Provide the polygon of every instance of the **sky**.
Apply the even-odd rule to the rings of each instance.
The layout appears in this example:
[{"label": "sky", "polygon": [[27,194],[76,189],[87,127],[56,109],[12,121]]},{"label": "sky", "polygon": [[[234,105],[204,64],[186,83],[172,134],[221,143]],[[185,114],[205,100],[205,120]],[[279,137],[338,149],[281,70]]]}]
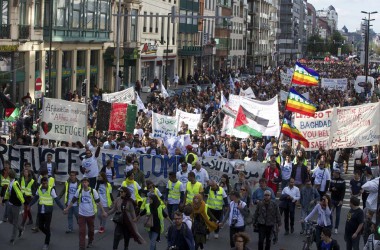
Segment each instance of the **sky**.
[{"label": "sky", "polygon": [[376,33],[380,33],[380,0],[306,0],[314,6],[316,10],[325,9],[332,5],[338,13],[338,25],[337,27],[339,31],[344,25],[348,28],[349,32],[353,32],[361,27],[360,25],[362,18],[368,18],[368,15],[361,13],[361,11],[371,12],[378,11],[379,13],[371,15],[371,19],[377,19],[371,22],[372,28]]}]

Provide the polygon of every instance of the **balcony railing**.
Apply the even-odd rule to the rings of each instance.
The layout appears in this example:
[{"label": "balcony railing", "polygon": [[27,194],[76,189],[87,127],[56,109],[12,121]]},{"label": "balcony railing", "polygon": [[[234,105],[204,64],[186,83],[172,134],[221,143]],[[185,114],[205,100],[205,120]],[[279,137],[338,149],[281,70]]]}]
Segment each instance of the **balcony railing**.
[{"label": "balcony railing", "polygon": [[30,25],[19,25],[19,39],[29,39],[30,35]]},{"label": "balcony railing", "polygon": [[11,29],[11,25],[7,24],[2,24],[0,27],[0,39],[10,39],[11,34],[10,33]]}]

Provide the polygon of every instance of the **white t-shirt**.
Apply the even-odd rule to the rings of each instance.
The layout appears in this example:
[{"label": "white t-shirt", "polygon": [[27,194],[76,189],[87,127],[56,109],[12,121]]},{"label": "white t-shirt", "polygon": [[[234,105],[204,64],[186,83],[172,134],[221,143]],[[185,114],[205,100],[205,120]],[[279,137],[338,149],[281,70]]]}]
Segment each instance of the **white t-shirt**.
[{"label": "white t-shirt", "polygon": [[195,177],[196,181],[200,182],[205,187],[207,183],[209,180],[209,175],[207,171],[205,169],[201,168],[199,171],[195,169],[191,172],[194,172],[195,173]]},{"label": "white t-shirt", "polygon": [[125,170],[124,169],[125,174],[132,170],[133,170],[133,164],[129,164],[131,165],[126,165]]},{"label": "white t-shirt", "polygon": [[291,176],[292,168],[292,162],[285,162],[283,166],[281,166],[281,172],[283,181],[284,180],[289,180]]},{"label": "white t-shirt", "polygon": [[[169,197],[168,198],[168,204],[178,204],[180,203],[180,199],[176,200]],[[169,186],[169,182],[168,181],[166,188],[170,190],[173,190],[176,183],[171,183],[171,186]],[[180,192],[185,192],[186,190],[186,185],[185,185],[181,183],[180,188]]]},{"label": "white t-shirt", "polygon": [[99,195],[100,201],[103,207],[108,207],[107,200],[106,188],[105,184],[100,184],[98,189],[98,193]]},{"label": "white t-shirt", "polygon": [[207,157],[221,157],[221,153],[218,151],[217,151],[214,153],[213,154],[211,150],[207,150],[209,151],[204,152],[202,156]]},{"label": "white t-shirt", "polygon": [[191,166],[190,168],[188,167],[186,172],[179,171],[176,173],[176,177],[182,184],[186,186],[186,185],[188,181],[188,173],[192,172],[191,171]]},{"label": "white t-shirt", "polygon": [[[93,206],[91,192],[90,190],[86,191],[83,188],[82,190],[81,199],[79,205],[79,214],[83,216],[87,216],[87,217],[95,215],[94,204]],[[95,200],[99,199],[99,195],[97,191],[93,189],[94,200]],[[79,198],[80,189],[78,189],[75,195],[76,198]]]},{"label": "white t-shirt", "polygon": [[[131,198],[135,201],[136,201],[136,198],[134,190],[134,183],[131,184],[126,187],[130,190],[131,194]],[[135,181],[137,188],[137,190],[140,190],[141,188],[141,186],[136,182]]]},{"label": "white t-shirt", "polygon": [[[51,191],[51,195],[53,199],[57,198],[57,196],[54,188],[52,188]],[[41,209],[40,211],[43,215],[45,212],[45,205],[41,205]],[[41,192],[43,193],[47,192],[48,189],[45,189],[41,188]],[[36,192],[36,195],[38,195],[38,189]]]},{"label": "white t-shirt", "polygon": [[52,163],[47,163],[48,176],[50,176],[48,177],[52,176]]},{"label": "white t-shirt", "polygon": [[141,139],[144,133],[144,131],[140,128],[141,129],[137,129],[135,128],[133,133],[134,135],[137,134],[139,135],[139,139]]},{"label": "white t-shirt", "polygon": [[[232,220],[236,218],[237,220],[236,225],[235,223],[234,227],[240,227],[244,226],[244,218],[239,209],[238,208],[238,204],[233,201],[231,201],[230,204],[230,208],[229,219],[228,223],[231,227],[232,221]],[[246,205],[246,203],[242,201],[239,201],[239,202],[242,206],[243,209]]]},{"label": "white t-shirt", "polygon": [[97,160],[98,159],[94,156],[93,156],[89,158],[84,158],[82,161],[82,165],[84,169],[85,167],[86,172],[87,170],[89,171],[84,173],[83,177],[91,178],[96,177],[99,175],[99,170]]},{"label": "white t-shirt", "polygon": [[[76,193],[78,188],[78,186],[77,182],[71,183],[70,181],[68,189],[68,202],[69,204]],[[76,201],[74,204],[73,202],[73,206],[77,206],[78,205]]]},{"label": "white t-shirt", "polygon": [[323,192],[326,191],[326,184],[327,180],[331,180],[330,174],[329,170],[325,168],[321,169],[320,167],[317,167],[312,176],[314,179],[314,185],[320,185],[320,186],[319,190]]}]

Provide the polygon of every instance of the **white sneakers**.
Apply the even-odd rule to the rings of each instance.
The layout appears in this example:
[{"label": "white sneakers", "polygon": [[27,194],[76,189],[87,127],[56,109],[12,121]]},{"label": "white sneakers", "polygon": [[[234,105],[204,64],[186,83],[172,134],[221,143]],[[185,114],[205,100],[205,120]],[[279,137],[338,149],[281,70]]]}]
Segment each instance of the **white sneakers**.
[{"label": "white sneakers", "polygon": [[218,233],[215,233],[214,235],[214,239],[218,239],[219,237]]},{"label": "white sneakers", "polygon": [[338,234],[338,229],[335,228],[334,231],[335,234]]}]

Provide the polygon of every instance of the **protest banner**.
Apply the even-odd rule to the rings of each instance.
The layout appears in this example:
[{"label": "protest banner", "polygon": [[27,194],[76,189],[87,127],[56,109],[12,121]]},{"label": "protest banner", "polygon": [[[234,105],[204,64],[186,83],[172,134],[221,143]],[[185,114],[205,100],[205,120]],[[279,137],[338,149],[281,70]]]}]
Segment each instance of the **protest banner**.
[{"label": "protest banner", "polygon": [[183,110],[176,109],[177,125],[177,132],[181,130],[180,125],[181,127],[182,122],[188,125],[188,128],[192,131],[194,131],[196,129],[197,129],[198,124],[201,120],[201,114],[195,114],[182,111]]},{"label": "protest banner", "polygon": [[290,74],[283,72],[282,71],[280,76],[281,78],[281,83],[284,85],[290,85],[291,83],[293,74]]},{"label": "protest banner", "polygon": [[135,94],[134,87],[131,87],[124,90],[108,94],[107,93],[103,94],[102,95],[102,100],[111,103],[115,103],[113,102],[120,103],[129,103],[135,100]]},{"label": "protest banner", "polygon": [[322,78],[321,82],[321,86],[322,88],[326,88],[329,90],[338,90],[343,91],[347,90],[347,78],[336,79],[330,78]]},{"label": "protest banner", "polygon": [[247,88],[246,90],[240,89],[240,91],[239,95],[242,96],[249,98],[256,98],[256,97],[251,87]]},{"label": "protest banner", "polygon": [[[229,96],[229,108],[236,112],[241,104],[245,109],[250,111],[253,115],[261,117],[265,119],[269,120],[268,126],[264,127],[258,124],[253,128],[263,133],[263,136],[278,136],[280,132],[280,128],[278,114],[278,101],[277,96],[269,100],[265,101],[260,101],[231,94]],[[239,138],[248,138],[249,134],[234,129],[234,119],[228,116],[225,116],[223,121],[222,134],[233,135]]]},{"label": "protest banner", "polygon": [[177,134],[177,117],[161,115],[153,112],[152,115],[152,130],[153,138],[162,138],[166,136],[176,136]]},{"label": "protest banner", "polygon": [[380,126],[379,122],[380,116],[380,103],[370,103],[361,105],[337,108],[334,108],[333,113],[333,117],[329,139],[329,144],[331,149],[342,148],[348,148],[368,146],[379,144],[380,134]]},{"label": "protest banner", "polygon": [[167,148],[170,155],[174,155],[175,153],[175,151],[178,147],[182,152],[186,152],[186,146],[191,145],[191,139],[189,134],[184,134],[186,135],[174,136],[166,136],[162,138],[163,143],[166,148]]},{"label": "protest banner", "polygon": [[71,142],[75,142],[79,141],[84,144],[86,143],[87,133],[87,105],[82,103],[73,102],[69,101],[65,101],[61,99],[44,98],[42,110],[42,116],[41,120],[40,133],[41,138],[54,140]]},{"label": "protest banner", "polygon": [[307,140],[309,141],[309,148],[305,148],[306,151],[315,151],[319,149],[319,147],[323,147],[324,149],[328,149],[328,144],[332,119],[332,115],[333,111],[332,109],[328,109],[323,111],[317,112],[312,117],[303,115],[298,113],[294,113],[294,117],[293,123]]},{"label": "protest banner", "polygon": [[249,161],[235,160],[230,160],[225,158],[217,157],[204,157],[202,160],[202,166],[209,174],[210,180],[213,180],[219,183],[220,179],[223,174],[227,174],[230,178],[230,184],[233,186],[238,180],[238,172],[243,171],[247,180],[249,181],[251,188],[255,187],[262,175],[265,169],[266,165],[265,163]]}]

